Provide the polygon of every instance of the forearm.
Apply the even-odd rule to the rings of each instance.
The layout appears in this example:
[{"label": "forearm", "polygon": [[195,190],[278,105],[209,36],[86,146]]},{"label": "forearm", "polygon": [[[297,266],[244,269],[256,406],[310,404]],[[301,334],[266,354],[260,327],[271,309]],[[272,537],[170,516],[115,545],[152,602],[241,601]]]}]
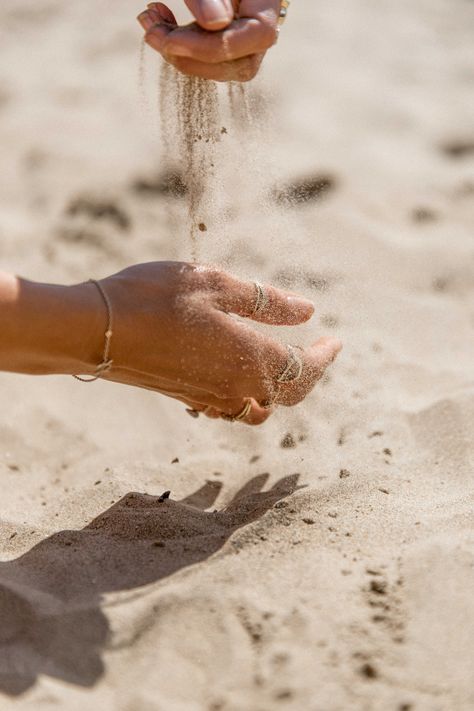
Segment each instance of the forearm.
[{"label": "forearm", "polygon": [[35,374],[71,373],[78,372],[86,373],[93,372],[94,366],[100,359],[100,333],[104,331],[105,315],[92,285],[61,286],[33,282],[0,272],[0,370],[22,373]]}]

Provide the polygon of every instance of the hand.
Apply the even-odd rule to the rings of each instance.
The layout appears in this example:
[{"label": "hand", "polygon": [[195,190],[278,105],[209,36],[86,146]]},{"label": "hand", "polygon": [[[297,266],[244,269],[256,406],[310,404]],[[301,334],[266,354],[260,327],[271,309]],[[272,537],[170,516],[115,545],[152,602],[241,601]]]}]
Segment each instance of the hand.
[{"label": "hand", "polygon": [[[111,370],[102,374],[103,378],[156,391],[178,399],[189,407],[210,417],[236,416],[250,403],[246,424],[259,424],[267,419],[273,408],[269,404],[293,405],[304,399],[339,352],[342,344],[335,338],[322,338],[301,352],[301,377],[291,382],[279,383],[278,379],[290,363],[288,351],[284,345],[252,329],[248,322],[236,319],[229,313],[274,325],[295,325],[306,321],[313,315],[313,305],[304,298],[267,286],[263,288],[268,301],[256,315],[257,291],[255,283],[243,281],[223,271],[184,263],[156,262],[133,266],[103,280],[101,284],[111,303],[113,322],[110,357],[113,362]],[[34,282],[0,273],[0,370],[32,374],[95,374],[97,365],[102,362],[107,318],[105,305],[96,285],[89,282],[68,287]]]},{"label": "hand", "polygon": [[[263,405],[272,401],[278,391],[278,404],[293,405],[301,401],[310,391],[340,350],[341,343],[333,338],[323,338],[303,351],[303,377],[292,383],[277,385],[277,379],[288,363],[288,351],[284,345],[254,330],[249,324],[230,315],[234,314],[274,325],[295,325],[306,321],[313,315],[313,305],[305,299],[272,287],[264,287],[269,303],[258,316],[252,316],[256,302],[255,284],[241,280],[223,271],[183,263],[156,262],[134,266],[100,281],[112,304],[114,323],[111,349],[112,369],[102,376],[110,380],[150,389],[178,399],[194,410],[203,412],[210,417],[232,416],[240,413],[249,400],[252,406],[244,421],[248,424],[260,424],[268,418],[274,408]],[[96,347],[87,360],[92,364],[100,363],[104,337],[105,310],[103,305],[104,321],[95,336]],[[95,313],[100,296],[94,284],[81,285],[89,298],[95,297]]]},{"label": "hand", "polygon": [[137,18],[145,31],[145,41],[181,72],[185,74],[222,82],[236,81],[243,82],[251,80],[257,73],[266,51],[276,43],[280,0],[234,0],[235,12],[232,0],[185,0],[197,22],[179,28],[171,10],[161,2],[149,3],[148,10],[140,14]]}]

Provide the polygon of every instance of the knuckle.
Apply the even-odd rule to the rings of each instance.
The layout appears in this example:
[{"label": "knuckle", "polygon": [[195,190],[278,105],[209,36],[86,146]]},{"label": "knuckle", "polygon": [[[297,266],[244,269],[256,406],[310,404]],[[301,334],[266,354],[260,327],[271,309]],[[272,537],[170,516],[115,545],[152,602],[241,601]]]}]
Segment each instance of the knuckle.
[{"label": "knuckle", "polygon": [[208,287],[208,289],[214,292],[221,292],[225,290],[228,286],[228,277],[224,272],[217,270],[210,269],[203,272],[203,280],[204,284]]}]

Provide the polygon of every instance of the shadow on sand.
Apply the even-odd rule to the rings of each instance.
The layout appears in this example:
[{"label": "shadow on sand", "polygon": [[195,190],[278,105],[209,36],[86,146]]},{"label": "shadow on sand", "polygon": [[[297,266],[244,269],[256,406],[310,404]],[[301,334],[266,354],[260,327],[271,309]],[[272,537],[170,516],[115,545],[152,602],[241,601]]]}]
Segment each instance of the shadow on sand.
[{"label": "shadow on sand", "polygon": [[188,566],[202,562],[219,550],[236,530],[258,519],[278,501],[298,489],[298,474],[283,478],[267,492],[261,492],[269,476],[265,474],[250,479],[224,510],[208,512],[223,486],[218,482],[208,482],[193,494],[180,501],[137,493],[129,493],[82,529],[61,531],[42,541],[16,560],[0,564],[0,691],[13,696],[21,694],[34,684],[40,673],[88,688],[97,682],[104,670],[101,654],[109,639],[109,624],[100,606],[102,593],[129,590],[161,580]]}]

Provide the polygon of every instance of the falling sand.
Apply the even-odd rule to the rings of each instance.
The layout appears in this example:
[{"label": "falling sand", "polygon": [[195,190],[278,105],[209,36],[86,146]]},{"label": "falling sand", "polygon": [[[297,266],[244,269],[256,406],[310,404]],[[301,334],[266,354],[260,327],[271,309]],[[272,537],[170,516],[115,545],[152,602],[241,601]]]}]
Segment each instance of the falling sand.
[{"label": "falling sand", "polygon": [[[64,377],[1,374],[0,707],[3,711],[264,711],[474,711],[474,382],[473,184],[471,155],[455,153],[473,137],[470,95],[473,2],[343,2],[294,2],[278,46],[265,60],[263,79],[249,85],[258,142],[237,131],[227,114],[227,87],[217,86],[226,133],[218,144],[214,186],[228,170],[214,200],[229,230],[222,232],[214,210],[200,239],[203,257],[237,274],[303,292],[316,301],[317,313],[307,334],[338,333],[346,348],[328,377],[288,418],[283,408],[260,429],[186,417],[180,404],[144,389],[103,382],[89,388]],[[102,2],[0,2],[1,47],[0,136],[4,169],[0,174],[2,268],[42,281],[77,283],[146,261],[187,259],[189,236],[167,222],[169,212],[188,207],[160,186],[162,149],[151,151],[158,115],[158,56],[146,50],[151,129],[132,103],[138,82],[129,64],[137,33],[130,16],[131,2],[118,2],[102,23],[96,16]],[[85,211],[82,223],[66,210],[86,194],[101,201],[109,194],[131,222],[123,232],[105,215]],[[332,177],[334,189],[299,191],[307,174]],[[149,351],[166,349],[165,324],[148,335]],[[261,200],[281,184],[292,186],[291,200]],[[258,115],[261,92],[271,93],[267,120]],[[281,332],[294,343],[292,327]],[[391,46],[384,40],[389,19]],[[171,498],[157,501],[170,488]]]},{"label": "falling sand", "polygon": [[198,259],[198,233],[206,230],[206,204],[210,199],[211,192],[210,188],[214,174],[215,160],[215,148],[221,134],[218,92],[216,83],[195,77],[191,77],[180,74],[169,64],[163,62],[160,79],[160,113],[162,134],[166,163],[176,162],[176,146],[178,150],[179,173],[183,174],[187,189],[192,260]]},{"label": "falling sand", "polygon": [[[178,173],[181,183],[185,183],[188,202],[188,219],[192,259],[197,262],[199,250],[199,233],[207,232],[208,216],[216,202],[217,185],[224,177],[216,174],[216,153],[217,145],[229,130],[223,125],[221,99],[217,83],[212,81],[181,74],[171,65],[163,60],[158,81],[158,111],[165,172]],[[236,82],[227,82],[226,87],[231,124],[236,131],[248,130],[254,127],[250,97],[247,85]],[[140,99],[144,112],[149,119],[153,119],[153,111],[147,95],[146,44],[142,39],[139,55],[138,78]]]},{"label": "falling sand", "polygon": [[[222,125],[222,113],[218,87],[215,82],[181,74],[170,64],[163,61],[159,81],[159,107],[162,143],[167,167],[176,166],[186,185],[188,200],[188,212],[192,259],[197,261],[199,250],[198,238],[200,233],[207,231],[207,217],[215,200],[213,186],[218,178],[216,174],[216,147],[228,130]],[[229,104],[234,123],[241,128],[252,124],[250,105],[247,89],[243,84],[228,83],[227,87]],[[140,80],[143,86],[143,68],[140,74]]]}]

